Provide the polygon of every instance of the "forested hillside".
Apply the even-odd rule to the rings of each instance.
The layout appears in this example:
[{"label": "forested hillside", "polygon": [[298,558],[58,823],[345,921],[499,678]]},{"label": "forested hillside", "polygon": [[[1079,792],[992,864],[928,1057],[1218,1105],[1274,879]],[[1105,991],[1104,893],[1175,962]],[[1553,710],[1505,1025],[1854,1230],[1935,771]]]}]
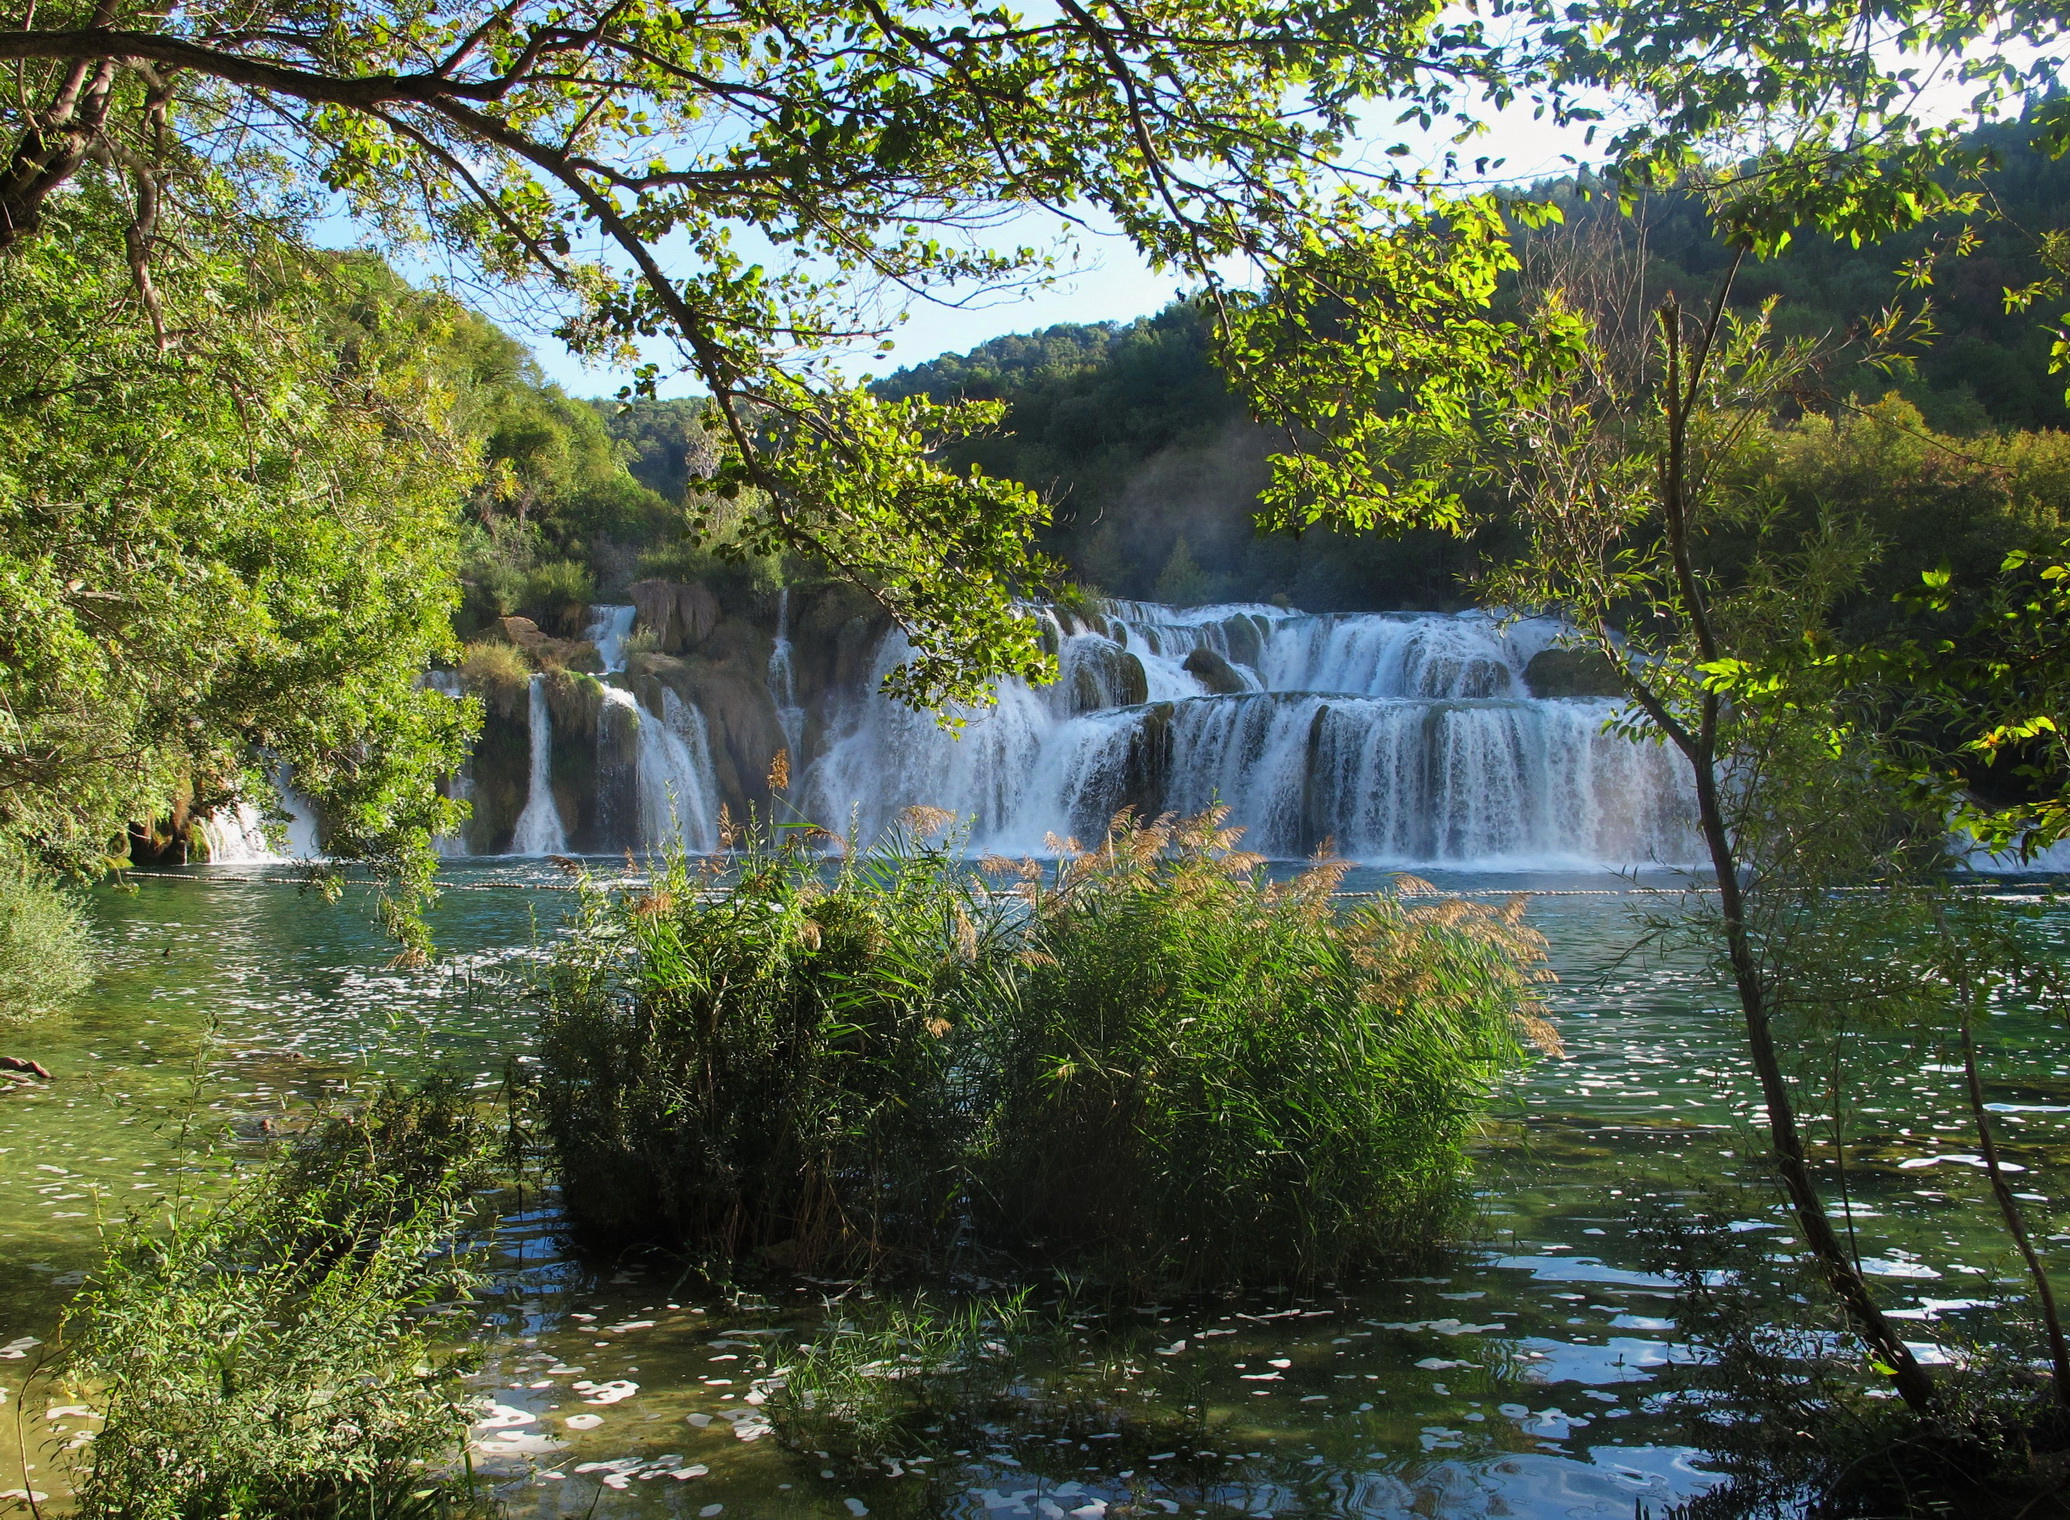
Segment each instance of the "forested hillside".
[{"label": "forested hillside", "polygon": [[[1483,526],[1466,542],[1423,532],[1394,540],[1313,531],[1300,537],[1257,532],[1251,517],[1275,438],[1251,422],[1211,361],[1209,313],[1180,302],[1131,324],[1064,325],[1001,338],[900,371],[878,384],[885,395],[1006,400],[1010,410],[1000,434],[958,446],[956,460],[1027,482],[1055,504],[1046,546],[1082,584],[1114,594],[1170,601],[1281,600],[1315,610],[1454,606],[1468,599],[1458,580],[1505,538],[1498,505],[1483,502]],[[1970,185],[1980,196],[1975,215],[1858,248],[1832,239],[1804,239],[1739,274],[1733,303],[1749,313],[1774,298],[1778,333],[1844,340],[1897,302],[1931,311],[1908,373],[1889,374],[1841,358],[1823,376],[1824,394],[1804,397],[1805,411],[1832,421],[1781,429],[1762,449],[1781,496],[1804,506],[1826,474],[1800,475],[1837,448],[1851,455],[1845,502],[1896,543],[1914,534],[1923,497],[1955,515],[1936,552],[1980,561],[2029,528],[2059,523],[2065,502],[2061,438],[1983,442],[2000,434],[2070,427],[2064,377],[2048,371],[2052,335],[2042,313],[2007,310],[2006,292],[2042,277],[2038,240],[2070,207],[2070,163],[2038,152],[2018,126],[1983,135],[1998,163]],[[1633,254],[1635,309],[1671,290],[1701,304],[1728,257],[1692,197],[1656,196],[1624,218],[1611,198],[1571,185],[1558,189],[1568,219],[1536,237],[1573,244],[1607,238]],[[1905,265],[1932,264],[1931,286],[1908,283]],[[1990,462],[2008,449],[2030,463],[2012,474]],[[1904,448],[1862,448],[1863,438],[1903,436]],[[1952,256],[1965,224],[1978,240],[1972,252]],[[1916,543],[1891,558],[1912,575]]]}]

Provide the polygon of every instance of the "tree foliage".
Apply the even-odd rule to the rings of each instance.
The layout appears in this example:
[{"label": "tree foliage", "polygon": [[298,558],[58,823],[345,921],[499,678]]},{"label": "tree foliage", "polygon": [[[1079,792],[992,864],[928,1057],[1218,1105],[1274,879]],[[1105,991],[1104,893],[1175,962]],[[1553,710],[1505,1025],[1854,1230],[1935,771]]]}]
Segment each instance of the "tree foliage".
[{"label": "tree foliage", "polygon": [[[2035,0],[1757,6],[1502,3],[1498,22],[1427,4],[1070,0],[1035,16],[980,3],[486,4],[430,12],[385,0],[335,0],[316,9],[74,0],[25,11],[0,40],[12,148],[0,182],[0,245],[30,238],[88,160],[118,164],[131,186],[128,229],[144,252],[162,242],[157,207],[193,182],[226,182],[241,205],[297,215],[334,193],[399,239],[436,239],[496,284],[528,281],[559,296],[562,334],[584,352],[614,358],[653,338],[710,393],[722,491],[749,492],[773,539],[856,575],[904,625],[922,658],[905,680],[914,698],[980,697],[990,673],[1044,667],[1036,629],[1014,600],[1045,568],[1028,553],[1036,519],[1015,487],[941,473],[927,449],[971,424],[905,427],[830,366],[836,350],[880,338],[904,304],[1042,276],[1050,254],[987,241],[1004,216],[1027,206],[1106,218],[1155,265],[1215,285],[1231,259],[1268,271],[1309,267],[1372,193],[1412,187],[1414,173],[1344,162],[1373,99],[1425,130],[1444,120],[1470,138],[1478,115],[1527,93],[1566,122],[1622,112],[1607,152],[1619,188],[1633,191],[1702,171],[1741,237],[1780,248],[1800,211],[1842,232],[1917,220],[1946,200],[1931,175],[1958,148],[1954,130],[1917,109],[1918,89],[1957,61],[1978,110],[2049,73],[2007,41],[2046,41],[2061,19]],[[830,504],[811,500],[834,460],[861,488]],[[886,526],[917,504],[912,533]]]},{"label": "tree foliage", "polygon": [[470,725],[466,708],[418,685],[424,666],[449,642],[457,508],[476,461],[454,425],[450,394],[395,334],[351,322],[329,298],[336,270],[309,263],[250,223],[236,240],[196,229],[154,273],[153,303],[141,300],[120,241],[108,241],[106,187],[96,184],[47,211],[51,234],[0,258],[0,848],[73,870],[96,869],[132,823],[245,798],[270,805],[266,768],[285,763],[328,820],[332,852],[422,869],[430,837],[453,817],[435,783],[459,761]]}]

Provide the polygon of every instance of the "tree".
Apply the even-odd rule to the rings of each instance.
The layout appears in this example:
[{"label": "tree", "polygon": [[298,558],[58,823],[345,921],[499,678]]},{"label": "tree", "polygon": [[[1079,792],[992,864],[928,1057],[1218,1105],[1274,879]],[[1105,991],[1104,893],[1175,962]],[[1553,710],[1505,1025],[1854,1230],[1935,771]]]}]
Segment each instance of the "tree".
[{"label": "tree", "polygon": [[[615,358],[635,339],[662,336],[711,397],[725,490],[759,492],[761,535],[742,551],[798,550],[865,584],[907,629],[917,656],[894,684],[913,699],[980,698],[992,673],[1044,670],[1037,627],[1012,597],[1048,569],[1028,548],[1041,508],[1023,489],[941,471],[928,451],[996,419],[996,410],[883,399],[835,377],[829,350],[880,336],[907,298],[958,298],[1043,272],[1043,250],[988,251],[981,235],[1020,206],[1109,218],[1158,266],[1213,285],[1231,256],[1273,268],[1307,251],[1345,177],[1337,164],[1370,99],[1428,128],[1534,91],[1564,120],[1596,115],[1606,94],[1635,117],[1610,148],[1631,183],[1683,173],[1757,113],[1798,125],[1796,138],[1723,185],[1754,223],[1779,199],[1815,205],[1828,222],[1862,210],[1920,212],[1949,136],[1913,111],[1921,64],[1961,63],[1986,101],[2027,80],[1993,28],[2037,39],[2061,24],[2040,0],[1981,5],[1915,0],[1737,7],[1687,0],[1673,6],[1505,4],[1502,41],[1476,17],[1420,2],[1065,0],[1038,18],[970,0],[839,3],[480,0],[435,13],[382,0],[299,7],[72,0],[29,10],[0,39],[12,147],[0,176],[0,249],[34,235],[55,195],[91,160],[118,165],[133,187],[127,220],[140,271],[161,241],[156,208],[193,179],[228,182],[239,204],[295,212],[322,186],[400,237],[434,236],[497,283],[534,278],[560,294],[563,334],[585,352]],[[1410,185],[1406,168],[1367,177],[1368,188]]]},{"label": "tree", "polygon": [[[1696,911],[1732,990],[1766,1115],[1772,1160],[1812,1258],[1880,1369],[1914,1410],[1932,1412],[1936,1392],[1836,1232],[1809,1161],[1787,1069],[1791,1040],[1837,1008],[1930,1000],[1962,1031],[1972,1077],[1976,972],[1938,910],[1949,810],[1961,803],[1955,750],[2054,737],[2064,728],[2061,570],[2007,560],[2029,578],[1997,593],[1998,645],[1941,665],[1938,690],[1915,689],[1922,658],[1907,638],[1865,647],[1838,638],[1832,614],[1858,596],[1880,547],[1862,522],[1828,510],[1795,516],[1766,489],[1757,462],[1783,412],[1819,395],[1820,343],[1777,338],[1767,308],[1745,315],[1730,306],[1732,279],[1777,209],[1749,217],[1707,301],[1691,312],[1672,293],[1649,305],[1597,246],[1543,276],[1535,303],[1506,318],[1493,307],[1498,283],[1520,269],[1507,219],[1547,211],[1480,198],[1317,241],[1311,264],[1244,309],[1232,325],[1231,363],[1260,409],[1317,442],[1278,459],[1271,505],[1281,517],[1366,528],[1466,524],[1463,478],[1497,485],[1529,543],[1479,587],[1488,604],[1558,616],[1618,674],[1633,703],[1622,723],[1632,738],[1670,745],[1688,765],[1710,904]],[[1983,694],[1994,729],[1948,736],[1947,709]],[[1865,884],[1900,889],[1892,896],[1837,900],[1833,888]],[[1899,959],[1915,969],[1901,991],[1872,992]],[[2032,843],[2062,828],[2062,809],[2044,807]],[[1949,946],[1945,953],[1892,954],[1916,938]],[[1745,214],[1744,201],[1716,202],[1721,219]],[[2028,1250],[2042,1301],[2050,1290]],[[2015,1210],[2007,1228],[2026,1246]]]},{"label": "tree", "polygon": [[423,365],[417,345],[350,320],[333,265],[315,264],[253,223],[182,229],[180,256],[160,262],[145,300],[121,243],[96,237],[111,217],[107,184],[93,176],[44,212],[50,233],[0,259],[0,854],[83,875],[102,868],[132,822],[274,796],[265,770],[284,763],[325,815],[330,853],[376,861],[409,892],[429,877],[431,835],[452,826],[456,809],[437,788],[465,754],[470,709],[420,685],[425,665],[449,645],[459,502],[477,476],[476,452],[454,425],[451,395]]}]

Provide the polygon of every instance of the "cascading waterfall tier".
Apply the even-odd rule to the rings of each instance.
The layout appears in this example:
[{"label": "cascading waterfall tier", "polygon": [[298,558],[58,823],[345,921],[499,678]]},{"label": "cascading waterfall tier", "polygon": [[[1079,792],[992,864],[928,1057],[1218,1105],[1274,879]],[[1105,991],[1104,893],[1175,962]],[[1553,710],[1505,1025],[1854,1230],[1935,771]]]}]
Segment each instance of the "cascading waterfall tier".
[{"label": "cascading waterfall tier", "polygon": [[[651,851],[675,844],[692,853],[708,853],[718,847],[718,797],[704,716],[665,687],[660,690],[660,712],[653,711],[631,690],[614,682],[626,669],[625,643],[633,629],[637,609],[631,605],[593,605],[587,633],[604,667],[596,729],[595,779],[598,829],[610,847]],[[550,783],[551,719],[544,699],[542,675],[532,676],[530,701],[531,771],[529,796],[508,852],[516,856],[566,852],[567,831],[553,802]]]},{"label": "cascading waterfall tier", "polygon": [[[839,828],[853,819],[867,838],[915,802],[950,809],[969,819],[976,849],[1041,853],[1051,837],[1096,840],[1123,806],[1147,816],[1227,805],[1250,850],[1297,858],[1328,844],[1347,857],[1379,864],[1553,866],[1684,862],[1695,857],[1687,773],[1672,752],[1607,732],[1616,700],[1533,697],[1524,669],[1560,632],[1542,620],[1505,624],[1483,613],[1309,615],[1261,605],[1179,610],[1141,603],[1112,603],[1096,614],[1044,611],[1060,662],[1058,682],[1040,690],[1001,680],[994,709],[969,715],[961,737],[873,692],[849,697],[826,750],[806,774],[804,793],[815,816]],[[896,633],[877,652],[879,677],[907,655]]]},{"label": "cascading waterfall tier", "polygon": [[785,740],[789,763],[794,766],[801,764],[805,714],[797,702],[792,642],[789,636],[789,587],[779,588],[777,624],[767,668],[767,684]]},{"label": "cascading waterfall tier", "polygon": [[527,800],[517,822],[510,854],[533,856],[566,853],[566,832],[551,786],[552,719],[544,691],[544,676],[535,673],[529,679],[528,708],[530,756]]}]

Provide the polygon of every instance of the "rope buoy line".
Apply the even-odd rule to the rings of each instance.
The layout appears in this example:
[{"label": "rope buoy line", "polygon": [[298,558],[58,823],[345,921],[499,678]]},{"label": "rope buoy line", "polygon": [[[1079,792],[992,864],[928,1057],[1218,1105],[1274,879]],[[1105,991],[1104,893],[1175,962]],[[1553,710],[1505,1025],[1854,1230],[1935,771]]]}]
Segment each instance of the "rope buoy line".
[{"label": "rope buoy line", "polygon": [[[1424,895],[1448,897],[1598,897],[1711,895],[1718,891],[1717,887],[1693,884],[1685,886],[1637,886],[1593,889],[1513,888],[1476,888],[1442,889]],[[309,879],[300,877],[205,875],[171,871],[124,871],[121,878],[163,879],[216,884],[270,884],[308,886]],[[581,890],[580,882],[525,881],[441,882],[437,891],[544,891],[573,892]],[[1333,901],[1392,897],[1399,894],[1377,890],[1351,890],[1330,893]],[[1952,883],[1958,890],[1991,891],[2021,884],[1988,880]],[[603,886],[645,886],[648,879],[635,877],[604,881]],[[1875,885],[1831,889],[1846,892],[1871,892],[1889,890]],[[700,897],[724,897],[726,888],[699,888]],[[984,889],[985,895],[1007,897],[1016,895],[1011,889]],[[377,883],[356,879],[344,884],[356,887],[373,886]]]}]

